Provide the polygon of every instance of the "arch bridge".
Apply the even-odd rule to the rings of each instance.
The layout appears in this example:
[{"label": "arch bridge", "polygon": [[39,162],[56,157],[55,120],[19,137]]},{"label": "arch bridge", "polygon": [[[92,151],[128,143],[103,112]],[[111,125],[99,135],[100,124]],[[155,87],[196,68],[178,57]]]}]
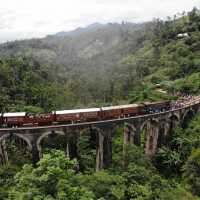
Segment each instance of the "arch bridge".
[{"label": "arch bridge", "polygon": [[96,170],[98,171],[109,166],[112,161],[112,138],[114,135],[116,128],[123,127],[124,132],[123,135],[124,153],[126,144],[144,145],[145,154],[152,155],[156,152],[157,148],[163,145],[167,145],[170,139],[172,131],[176,126],[186,127],[188,121],[200,111],[200,98],[196,98],[190,102],[185,103],[183,107],[163,112],[145,115],[102,121],[91,122],[72,124],[35,127],[6,128],[0,128],[0,165],[7,165],[9,161],[6,149],[5,140],[12,136],[19,138],[26,143],[30,152],[31,152],[33,165],[42,157],[42,147],[41,143],[43,139],[51,135],[55,135],[55,134],[63,136],[67,143],[67,154],[72,157],[76,157],[78,155],[76,146],[81,132],[86,129],[90,131],[91,137],[95,138],[96,150]]}]

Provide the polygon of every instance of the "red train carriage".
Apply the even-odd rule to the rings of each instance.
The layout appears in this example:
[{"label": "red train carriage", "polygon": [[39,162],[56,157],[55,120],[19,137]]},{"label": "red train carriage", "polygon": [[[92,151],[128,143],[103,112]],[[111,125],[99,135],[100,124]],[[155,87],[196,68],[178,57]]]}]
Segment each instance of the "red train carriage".
[{"label": "red train carriage", "polygon": [[55,118],[53,114],[39,114],[34,116],[32,115],[27,115],[25,119],[24,118],[23,126],[35,126],[40,125],[38,126],[51,125],[55,120]]},{"label": "red train carriage", "polygon": [[141,106],[137,104],[127,104],[129,105],[112,106],[106,107],[102,107],[101,110],[101,115],[102,119],[106,120],[107,119],[113,119],[117,118],[124,117],[134,116],[140,113],[141,109]]},{"label": "red train carriage", "polygon": [[56,121],[55,115],[50,113],[48,114],[41,114],[37,116],[35,116],[35,118],[39,126],[42,125],[50,125],[54,122]]},{"label": "red train carriage", "polygon": [[9,127],[18,126],[16,127],[25,126],[35,126],[40,125],[38,126],[45,125],[51,125],[55,119],[54,115],[50,114],[42,114],[34,116],[26,113],[24,112],[18,112],[14,113],[4,113],[3,116],[3,124]]},{"label": "red train carriage", "polygon": [[102,120],[110,119],[119,118],[122,114],[122,110],[120,106],[111,106],[107,107],[102,107],[101,110],[101,115],[100,113]]},{"label": "red train carriage", "polygon": [[151,113],[161,112],[167,110],[171,109],[170,108],[170,101],[162,101],[158,102],[146,102],[142,104],[144,105],[146,112],[146,114]]},{"label": "red train carriage", "polygon": [[14,113],[4,113],[3,116],[3,123],[9,127],[17,126],[21,126],[23,125],[26,118],[26,113],[24,112],[16,112]]},{"label": "red train carriage", "polygon": [[133,116],[141,114],[143,114],[143,106],[140,104],[129,104],[127,105],[123,105],[122,107],[123,111],[123,115],[126,117]]},{"label": "red train carriage", "polygon": [[98,120],[99,118],[99,116],[100,108],[89,108],[87,109],[79,109],[69,110],[55,111],[56,119],[56,121],[61,123],[68,122],[66,123],[76,122],[93,121]]}]

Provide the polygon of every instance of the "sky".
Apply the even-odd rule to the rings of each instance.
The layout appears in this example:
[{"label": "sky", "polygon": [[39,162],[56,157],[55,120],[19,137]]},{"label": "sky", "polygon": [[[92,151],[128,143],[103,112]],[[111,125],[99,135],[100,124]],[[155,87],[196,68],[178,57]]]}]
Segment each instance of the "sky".
[{"label": "sky", "polygon": [[174,14],[190,11],[194,7],[200,8],[200,0],[0,0],[0,42],[4,42],[19,39],[43,37],[49,34],[53,34],[62,31],[67,31],[72,30],[78,27],[83,27],[96,22],[103,23],[128,21],[137,23],[151,20],[154,18],[160,18],[164,19],[168,16],[173,16]]}]

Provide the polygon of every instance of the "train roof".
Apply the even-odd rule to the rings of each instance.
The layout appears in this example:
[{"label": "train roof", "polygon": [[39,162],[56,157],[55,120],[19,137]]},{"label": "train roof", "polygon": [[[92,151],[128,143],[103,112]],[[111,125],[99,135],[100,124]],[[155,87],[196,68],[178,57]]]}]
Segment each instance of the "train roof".
[{"label": "train roof", "polygon": [[148,105],[153,105],[160,104],[169,103],[171,101],[169,100],[164,100],[164,101],[150,102],[144,102],[141,104]]},{"label": "train roof", "polygon": [[26,112],[13,112],[11,113],[5,113],[4,112],[3,117],[22,117],[26,116]]},{"label": "train roof", "polygon": [[121,109],[128,108],[137,107],[140,105],[138,104],[130,104],[126,105],[122,105],[114,106],[103,107],[101,108],[103,111],[106,110]]},{"label": "train roof", "polygon": [[85,109],[79,109],[67,110],[55,111],[55,114],[61,114],[59,115],[64,114],[73,114],[77,113],[92,112],[96,112],[100,111],[100,108],[89,108]]}]

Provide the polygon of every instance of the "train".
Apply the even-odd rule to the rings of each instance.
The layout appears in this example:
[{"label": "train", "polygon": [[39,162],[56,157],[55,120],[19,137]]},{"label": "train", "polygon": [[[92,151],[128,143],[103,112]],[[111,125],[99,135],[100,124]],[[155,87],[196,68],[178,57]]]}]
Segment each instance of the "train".
[{"label": "train", "polygon": [[170,109],[170,101],[163,101],[161,102],[149,102],[138,104],[131,104],[125,105],[111,106],[96,108],[77,109],[67,110],[53,111],[50,113],[34,115],[30,113],[22,112],[3,113],[0,117],[0,127],[18,127],[37,126],[41,126],[59,124],[68,124],[88,122],[97,121],[109,120],[121,118],[131,117],[141,115],[150,114],[165,111]]}]

